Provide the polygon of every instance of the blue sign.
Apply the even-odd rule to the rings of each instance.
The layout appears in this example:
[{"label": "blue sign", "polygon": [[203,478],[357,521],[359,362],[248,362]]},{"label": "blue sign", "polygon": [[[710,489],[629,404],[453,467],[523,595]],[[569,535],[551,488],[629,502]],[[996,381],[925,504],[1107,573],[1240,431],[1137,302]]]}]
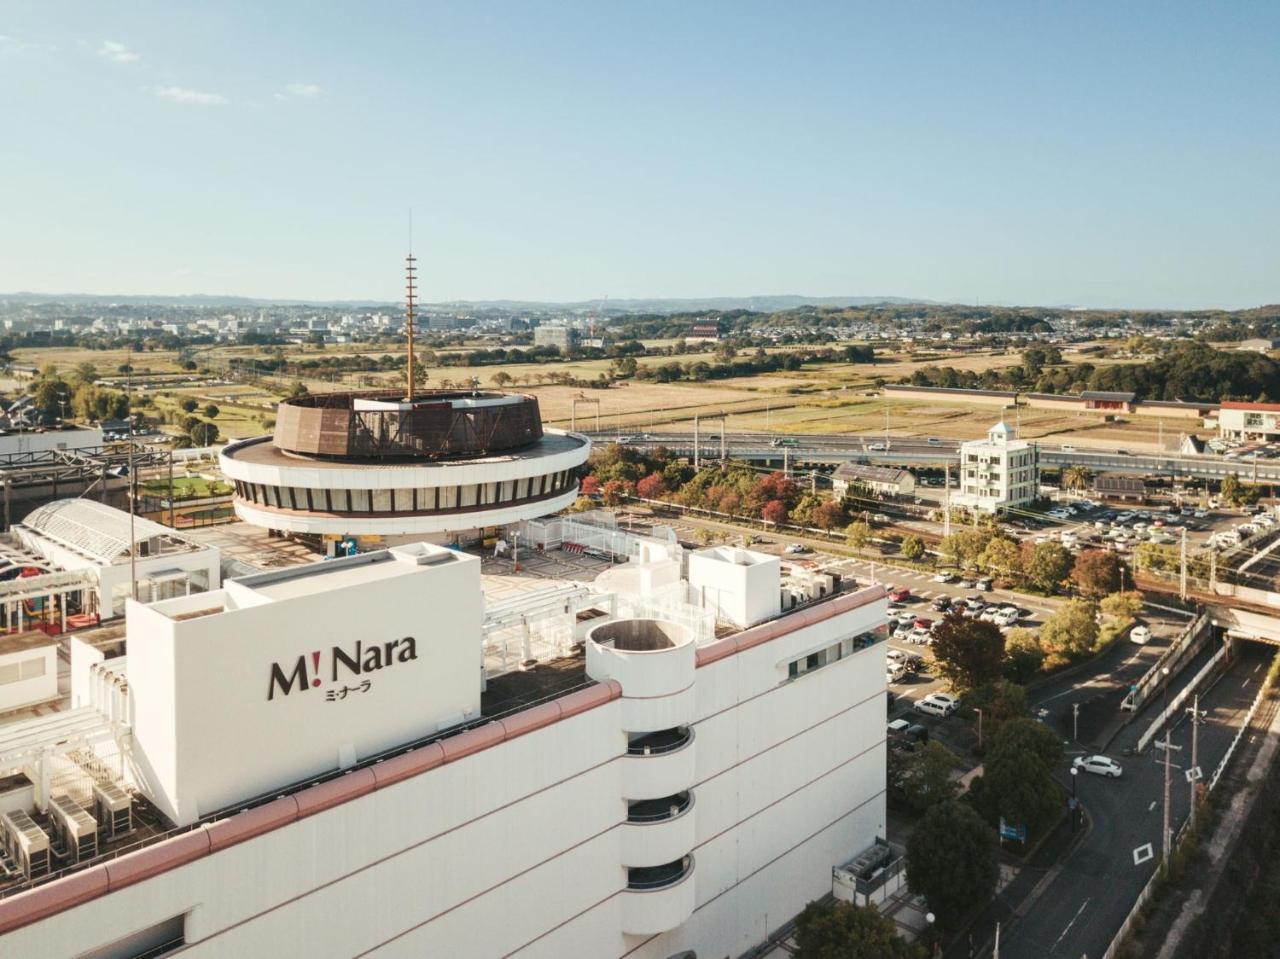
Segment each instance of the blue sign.
[{"label": "blue sign", "polygon": [[1001,818],[999,826],[999,834],[1002,839],[1008,839],[1026,842],[1026,829],[1025,825],[1012,826],[1008,824]]}]

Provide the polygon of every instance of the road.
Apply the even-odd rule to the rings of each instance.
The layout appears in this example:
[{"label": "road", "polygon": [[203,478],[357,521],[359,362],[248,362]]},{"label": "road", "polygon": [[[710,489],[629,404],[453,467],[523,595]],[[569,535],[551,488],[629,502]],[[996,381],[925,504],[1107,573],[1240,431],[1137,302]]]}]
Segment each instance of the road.
[{"label": "road", "polygon": [[[1161,707],[1158,698],[1149,709],[1120,733],[1107,753],[1121,762],[1125,773],[1117,780],[1081,773],[1077,778],[1077,793],[1092,823],[1088,834],[1061,864],[1062,868],[1028,912],[1002,932],[1002,959],[1044,959],[1050,957],[1102,956],[1143,886],[1152,875],[1160,855],[1164,772],[1163,751],[1152,749],[1145,757],[1126,756]],[[1208,777],[1221,759],[1257,692],[1274,649],[1258,644],[1243,643],[1236,661],[1222,677],[1200,693],[1200,706],[1207,714],[1200,728],[1198,765]],[[1188,814],[1190,788],[1183,772],[1190,766],[1188,718],[1183,714],[1172,726],[1172,740],[1183,749],[1172,754],[1171,823],[1176,832]],[[1074,744],[1068,744],[1068,758],[1086,751]],[[1195,666],[1183,671],[1179,681],[1184,683],[1194,674]],[[1059,778],[1069,787],[1070,777],[1064,767]],[[1071,701],[1064,696],[1058,712]]]}]

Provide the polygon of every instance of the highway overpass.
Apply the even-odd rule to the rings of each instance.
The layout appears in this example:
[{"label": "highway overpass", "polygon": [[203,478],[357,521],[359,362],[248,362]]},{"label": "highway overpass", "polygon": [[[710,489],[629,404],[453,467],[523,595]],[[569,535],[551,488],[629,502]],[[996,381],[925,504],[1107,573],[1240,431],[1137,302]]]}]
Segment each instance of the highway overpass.
[{"label": "highway overpass", "polygon": [[[793,436],[794,445],[773,446],[774,434],[733,432],[724,434],[723,446],[729,458],[760,463],[783,463],[784,457],[793,465],[853,462],[919,468],[941,468],[959,463],[957,440],[888,437],[873,435],[813,434]],[[1197,456],[1132,451],[1122,448],[1077,448],[1064,444],[1038,442],[1042,467],[1083,466],[1096,473],[1110,472],[1169,478],[1221,479],[1230,473],[1250,482],[1280,483],[1280,460],[1253,460],[1231,459],[1213,455]],[[693,456],[694,440],[692,432],[656,432],[639,435],[621,434],[627,445],[643,450],[664,446],[679,456]],[[701,433],[698,443],[703,459],[712,460],[721,456],[721,434],[709,428]],[[619,433],[603,431],[591,437],[600,444],[617,441]]]}]

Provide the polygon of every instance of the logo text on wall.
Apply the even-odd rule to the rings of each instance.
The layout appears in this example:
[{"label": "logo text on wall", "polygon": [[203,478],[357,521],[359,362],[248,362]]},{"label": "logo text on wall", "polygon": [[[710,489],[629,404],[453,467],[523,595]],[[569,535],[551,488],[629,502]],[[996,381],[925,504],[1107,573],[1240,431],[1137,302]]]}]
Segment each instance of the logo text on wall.
[{"label": "logo text on wall", "polygon": [[[343,695],[325,695],[328,701],[345,698],[347,692],[368,691],[370,683],[368,674],[418,658],[415,637],[410,636],[380,644],[356,641],[352,649],[334,645],[329,649],[327,657],[319,650],[299,655],[289,671],[278,662],[271,664],[268,699],[273,701],[278,691],[281,695],[321,688],[325,683],[342,684]],[[350,676],[365,677],[357,687],[348,687],[345,682]]]}]

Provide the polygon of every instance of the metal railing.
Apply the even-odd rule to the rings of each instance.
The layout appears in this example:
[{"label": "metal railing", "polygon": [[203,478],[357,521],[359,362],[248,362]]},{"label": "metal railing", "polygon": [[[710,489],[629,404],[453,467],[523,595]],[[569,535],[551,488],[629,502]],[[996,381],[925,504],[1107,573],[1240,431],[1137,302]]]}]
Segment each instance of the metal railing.
[{"label": "metal railing", "polygon": [[692,872],[694,865],[694,857],[690,854],[677,861],[653,867],[633,867],[628,870],[627,890],[635,891],[651,891],[672,886],[680,882]]},{"label": "metal railing", "polygon": [[628,806],[627,822],[633,824],[647,824],[671,820],[681,815],[691,807],[693,799],[690,793],[686,791],[662,799],[637,801]]},{"label": "metal railing", "polygon": [[628,744],[627,753],[631,756],[647,756],[665,754],[682,748],[693,740],[693,730],[688,727],[678,727],[671,729],[649,734],[633,741]]}]

